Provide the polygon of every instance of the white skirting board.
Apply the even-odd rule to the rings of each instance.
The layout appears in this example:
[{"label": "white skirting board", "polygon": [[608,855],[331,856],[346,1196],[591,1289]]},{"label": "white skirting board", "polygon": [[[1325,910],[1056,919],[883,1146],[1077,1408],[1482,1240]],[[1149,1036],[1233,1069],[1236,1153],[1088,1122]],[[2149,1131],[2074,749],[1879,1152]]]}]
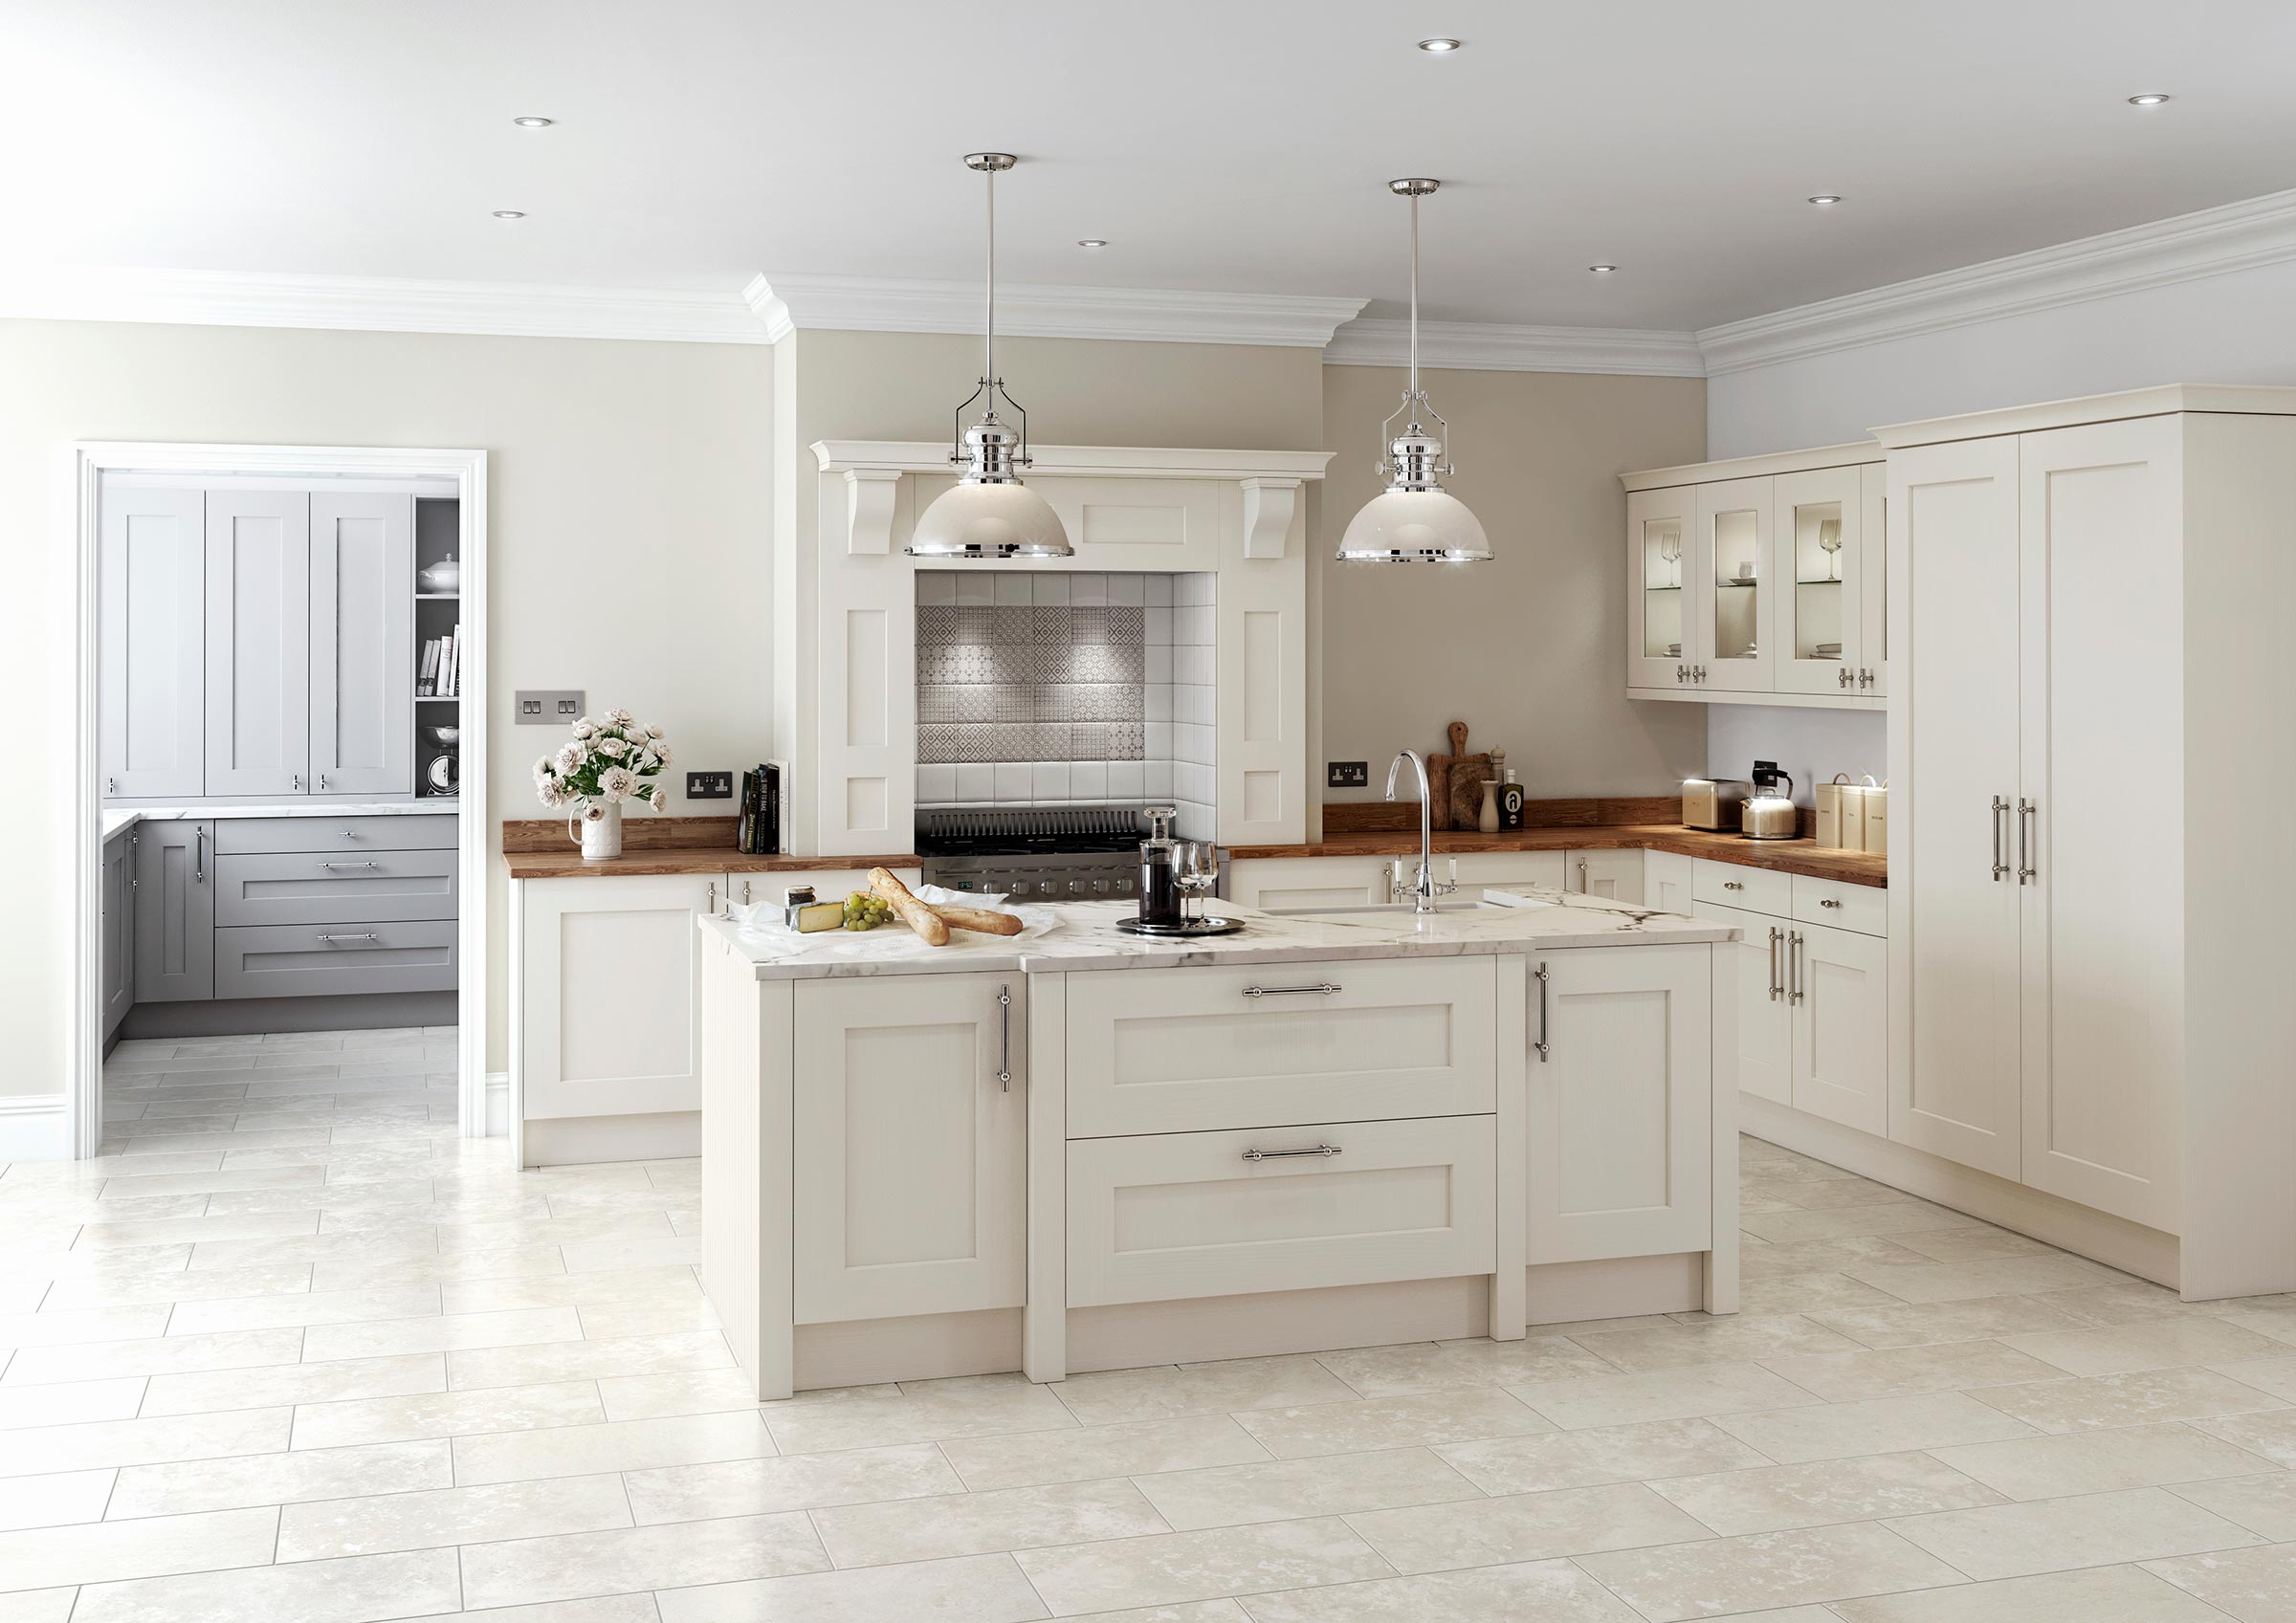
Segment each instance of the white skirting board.
[{"label": "white skirting board", "polygon": [[0,1097],[0,1164],[68,1159],[71,1153],[67,1095],[61,1093],[22,1097]]},{"label": "white skirting board", "polygon": [[2180,1247],[2177,1238],[1889,1140],[1882,1139],[1749,1094],[1741,1094],[1740,1130],[1754,1136],[2173,1289],[2180,1287]]},{"label": "white skirting board", "polygon": [[528,1120],[524,1125],[522,1159],[526,1167],[536,1167],[699,1156],[701,1150],[701,1114],[698,1110],[662,1113]]},{"label": "white skirting board", "polygon": [[503,1136],[509,1134],[511,1124],[511,1104],[510,1078],[508,1072],[489,1072],[485,1080],[484,1130],[487,1136]]}]

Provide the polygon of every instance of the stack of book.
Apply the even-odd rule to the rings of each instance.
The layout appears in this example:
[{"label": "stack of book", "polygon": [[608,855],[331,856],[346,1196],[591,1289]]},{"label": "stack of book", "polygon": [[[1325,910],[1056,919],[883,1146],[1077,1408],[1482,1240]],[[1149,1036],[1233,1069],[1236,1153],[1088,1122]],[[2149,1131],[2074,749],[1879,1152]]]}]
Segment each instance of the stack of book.
[{"label": "stack of book", "polygon": [[426,640],[423,646],[416,688],[417,696],[459,697],[461,642],[458,624],[442,637]]},{"label": "stack of book", "polygon": [[738,851],[745,855],[776,855],[788,849],[787,832],[788,803],[785,762],[768,761],[742,773]]}]

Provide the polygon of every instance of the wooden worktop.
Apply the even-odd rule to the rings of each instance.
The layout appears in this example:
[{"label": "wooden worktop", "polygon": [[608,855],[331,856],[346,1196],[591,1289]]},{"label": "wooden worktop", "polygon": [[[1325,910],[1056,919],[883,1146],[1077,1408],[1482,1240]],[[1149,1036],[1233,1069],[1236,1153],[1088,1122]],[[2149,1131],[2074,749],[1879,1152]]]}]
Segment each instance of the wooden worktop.
[{"label": "wooden worktop", "polygon": [[896,869],[916,869],[920,859],[914,853],[843,857],[742,854],[734,849],[739,821],[730,817],[637,817],[625,818],[624,856],[605,862],[585,862],[562,820],[507,820],[502,826],[503,860],[508,878],[520,880],[570,877],[625,877],[723,873],[780,873],[867,868],[877,865]]},{"label": "wooden worktop", "polygon": [[[1747,841],[1734,834],[1703,832],[1675,824],[1643,823],[1535,828],[1492,834],[1470,831],[1443,831],[1433,835],[1433,849],[1439,856],[1487,852],[1634,848],[1666,851],[1749,866],[1881,888],[1887,885],[1887,857],[1821,846],[1812,838],[1768,842]],[[1337,833],[1312,844],[1234,847],[1235,861],[1325,856],[1386,856],[1414,854],[1420,847],[1417,829]]]}]

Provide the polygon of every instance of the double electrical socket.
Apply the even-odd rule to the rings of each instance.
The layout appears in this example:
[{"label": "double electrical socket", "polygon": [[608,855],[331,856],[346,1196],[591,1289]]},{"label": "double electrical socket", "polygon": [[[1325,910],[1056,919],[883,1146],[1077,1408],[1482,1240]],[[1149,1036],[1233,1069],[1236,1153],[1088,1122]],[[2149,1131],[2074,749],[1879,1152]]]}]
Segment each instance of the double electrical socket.
[{"label": "double electrical socket", "polygon": [[694,771],[686,773],[686,798],[690,800],[717,800],[731,799],[733,795],[733,775],[729,772]]},{"label": "double electrical socket", "polygon": [[1335,761],[1327,762],[1327,788],[1368,787],[1369,782],[1367,761]]}]

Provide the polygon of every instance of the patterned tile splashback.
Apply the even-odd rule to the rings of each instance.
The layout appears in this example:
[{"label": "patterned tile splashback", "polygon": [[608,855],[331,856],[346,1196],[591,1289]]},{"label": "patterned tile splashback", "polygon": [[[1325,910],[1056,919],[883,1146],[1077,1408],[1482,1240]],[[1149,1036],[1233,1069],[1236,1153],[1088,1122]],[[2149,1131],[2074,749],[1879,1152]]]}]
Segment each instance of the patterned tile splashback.
[{"label": "patterned tile splashback", "polygon": [[1145,606],[960,605],[920,604],[916,614],[918,763],[1142,760],[1145,757],[1146,682]]}]

